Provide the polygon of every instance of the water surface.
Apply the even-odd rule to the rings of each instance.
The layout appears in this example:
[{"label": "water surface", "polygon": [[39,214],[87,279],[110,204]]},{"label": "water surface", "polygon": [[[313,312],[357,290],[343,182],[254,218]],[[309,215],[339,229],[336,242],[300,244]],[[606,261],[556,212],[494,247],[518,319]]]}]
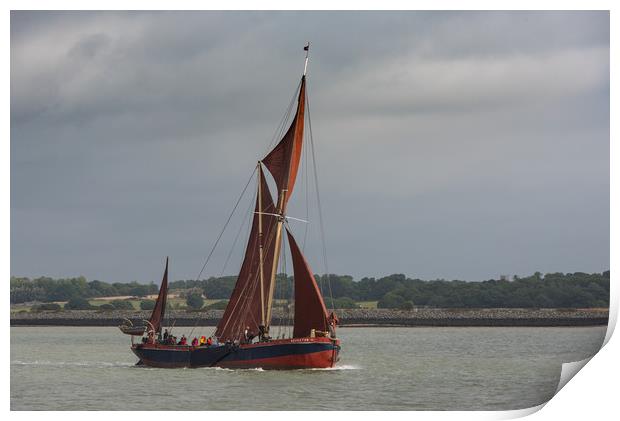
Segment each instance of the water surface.
[{"label": "water surface", "polygon": [[[343,346],[340,363],[335,369],[282,371],[234,370],[214,368],[188,369],[166,369],[135,367],[136,358],[129,349],[129,337],[110,327],[11,327],[11,410],[400,410],[504,410],[526,408],[545,402],[552,397],[559,380],[562,363],[584,359],[598,351],[605,336],[606,327],[546,328],[497,328],[483,327],[435,328],[343,328],[338,330]],[[193,334],[210,335],[213,329],[205,327]]]}]

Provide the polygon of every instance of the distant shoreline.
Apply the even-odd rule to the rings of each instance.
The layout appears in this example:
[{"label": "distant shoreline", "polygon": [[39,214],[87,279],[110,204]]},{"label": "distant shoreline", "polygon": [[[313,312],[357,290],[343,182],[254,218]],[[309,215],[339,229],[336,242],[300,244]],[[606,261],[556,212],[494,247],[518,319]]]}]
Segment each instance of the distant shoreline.
[{"label": "distant shoreline", "polygon": [[[436,309],[432,309],[416,309],[411,311],[382,309],[344,309],[336,311],[340,320],[340,327],[511,327],[551,327],[574,326],[593,326],[608,325],[608,309]],[[150,316],[150,312],[140,311],[62,311],[56,312],[22,313],[11,313],[10,326],[118,326],[126,319],[130,319],[134,323],[139,323]],[[174,320],[174,326],[215,326],[222,315],[221,309],[201,312],[171,311],[170,320]],[[274,311],[273,325],[290,324],[287,317]]]}]

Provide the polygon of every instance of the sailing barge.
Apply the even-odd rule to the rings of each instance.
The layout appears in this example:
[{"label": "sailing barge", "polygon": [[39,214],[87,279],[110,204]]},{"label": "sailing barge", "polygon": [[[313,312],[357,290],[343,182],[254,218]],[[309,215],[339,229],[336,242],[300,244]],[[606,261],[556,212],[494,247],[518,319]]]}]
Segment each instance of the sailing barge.
[{"label": "sailing barge", "polygon": [[[340,342],[336,335],[337,318],[333,312],[328,314],[322,295],[311,269],[288,226],[287,205],[294,189],[303,147],[306,101],[306,74],[309,44],[307,45],[304,69],[297,95],[297,107],[290,126],[279,142],[257,165],[257,190],[251,229],[243,261],[231,297],[213,336],[214,342],[197,346],[168,344],[160,340],[166,305],[168,282],[168,260],[165,270],[158,297],[151,317],[142,331],[134,326],[121,326],[124,333],[136,336],[144,336],[141,343],[132,344],[132,350],[140,360],[137,364],[158,367],[211,367],[279,369],[331,368],[339,359]],[[277,270],[284,238],[285,230],[292,259],[294,280],[294,318],[292,338],[272,339],[269,334],[272,317]],[[277,188],[277,201],[273,202],[264,169],[271,175]]]}]

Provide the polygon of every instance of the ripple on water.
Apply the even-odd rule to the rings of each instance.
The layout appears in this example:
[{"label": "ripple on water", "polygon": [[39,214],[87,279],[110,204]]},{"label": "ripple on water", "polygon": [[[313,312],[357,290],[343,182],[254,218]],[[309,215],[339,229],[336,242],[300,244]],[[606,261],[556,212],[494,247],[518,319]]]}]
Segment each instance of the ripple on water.
[{"label": "ripple on water", "polygon": [[10,365],[27,366],[52,366],[65,367],[69,366],[80,367],[106,368],[115,367],[131,367],[135,365],[135,363],[121,362],[110,362],[74,361],[70,362],[62,361],[36,360],[32,361],[13,360]]},{"label": "ripple on water", "polygon": [[[360,328],[339,330],[343,348],[341,363],[332,368],[284,371],[215,368],[176,370],[134,366],[137,360],[131,353],[124,338],[116,328],[90,328],[52,327],[38,328],[12,327],[11,332],[11,410],[52,410],[185,410],[189,409],[212,410],[304,410],[319,409],[348,410],[508,410],[534,406],[551,398],[557,387],[562,362],[579,360],[598,352],[606,332],[606,328]],[[160,392],[155,400],[150,393],[139,393],[147,382],[151,390]]]}]

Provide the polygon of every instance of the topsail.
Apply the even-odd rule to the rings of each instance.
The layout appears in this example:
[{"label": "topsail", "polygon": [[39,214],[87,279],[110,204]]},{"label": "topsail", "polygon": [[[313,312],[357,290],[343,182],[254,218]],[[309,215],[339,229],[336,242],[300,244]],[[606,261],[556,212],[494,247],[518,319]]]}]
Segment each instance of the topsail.
[{"label": "topsail", "polygon": [[295,183],[301,156],[303,143],[305,104],[305,87],[306,83],[304,74],[302,78],[299,93],[297,109],[293,120],[288,130],[281,140],[275,147],[262,161],[275,179],[278,191],[278,209],[281,213],[285,212],[287,203],[292,193]]}]

